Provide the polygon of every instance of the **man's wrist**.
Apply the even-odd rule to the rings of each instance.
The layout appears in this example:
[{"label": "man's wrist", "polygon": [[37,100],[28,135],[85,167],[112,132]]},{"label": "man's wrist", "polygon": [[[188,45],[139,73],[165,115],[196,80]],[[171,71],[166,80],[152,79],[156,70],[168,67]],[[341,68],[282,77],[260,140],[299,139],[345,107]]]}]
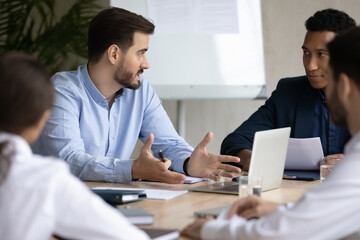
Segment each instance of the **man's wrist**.
[{"label": "man's wrist", "polygon": [[242,149],[236,153],[236,156],[240,158],[240,162],[239,164],[242,170],[248,171],[249,169],[250,162],[251,156],[252,151],[248,149]]},{"label": "man's wrist", "polygon": [[184,173],[188,176],[189,175],[187,171],[188,161],[189,163],[190,157],[188,157],[184,162],[183,169]]}]

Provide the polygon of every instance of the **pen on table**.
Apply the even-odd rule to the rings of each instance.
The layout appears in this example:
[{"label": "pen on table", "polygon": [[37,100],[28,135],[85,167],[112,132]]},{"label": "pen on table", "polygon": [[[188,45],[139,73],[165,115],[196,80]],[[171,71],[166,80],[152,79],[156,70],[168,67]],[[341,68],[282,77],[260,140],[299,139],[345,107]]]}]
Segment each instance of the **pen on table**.
[{"label": "pen on table", "polygon": [[315,178],[311,177],[302,177],[294,176],[283,174],[283,179],[290,180],[298,180],[307,181],[311,181],[316,180]]},{"label": "pen on table", "polygon": [[165,161],[162,150],[159,150],[158,154],[160,158],[161,161],[164,162],[165,162]]}]

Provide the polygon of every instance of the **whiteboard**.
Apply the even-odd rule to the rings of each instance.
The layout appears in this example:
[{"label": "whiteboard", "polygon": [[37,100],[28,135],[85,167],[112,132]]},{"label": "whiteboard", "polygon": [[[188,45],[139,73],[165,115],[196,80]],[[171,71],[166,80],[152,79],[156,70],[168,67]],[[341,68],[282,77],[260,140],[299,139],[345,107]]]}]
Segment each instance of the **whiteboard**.
[{"label": "whiteboard", "polygon": [[[241,98],[265,98],[265,74],[260,0],[237,0],[238,33],[213,33],[181,32],[167,33],[157,32],[155,20],[155,34],[150,36],[149,49],[147,55],[151,68],[144,71],[144,76],[148,79],[160,98],[165,99],[218,99]],[[149,1],[145,0],[110,0],[111,6],[120,7],[152,19],[149,15]],[[195,2],[209,0],[186,0]],[[185,0],[172,0],[173,2]]]}]

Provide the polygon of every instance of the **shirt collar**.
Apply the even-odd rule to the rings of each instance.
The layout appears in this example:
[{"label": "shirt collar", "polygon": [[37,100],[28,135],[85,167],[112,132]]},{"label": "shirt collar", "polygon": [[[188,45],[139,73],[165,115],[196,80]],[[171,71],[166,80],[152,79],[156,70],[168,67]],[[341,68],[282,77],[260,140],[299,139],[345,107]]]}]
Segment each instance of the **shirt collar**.
[{"label": "shirt collar", "polygon": [[[17,153],[15,154],[20,154],[23,156],[27,157],[31,157],[33,154],[31,149],[28,143],[21,137],[17,135],[4,132],[0,132],[0,142],[10,141],[9,142],[10,146],[8,146],[8,147],[11,152],[13,150]],[[17,158],[21,161],[23,159],[28,159],[26,158]]]},{"label": "shirt collar", "polygon": [[318,89],[318,91],[320,98],[321,102],[325,104],[326,102],[326,97],[322,89]]},{"label": "shirt collar", "polygon": [[[102,103],[108,105],[108,103],[106,99],[96,87],[92,81],[89,75],[88,71],[87,64],[86,64],[82,66],[81,73],[84,83],[85,86],[88,91],[93,99],[98,103]],[[120,97],[124,93],[124,89],[122,87],[120,90],[115,93],[115,100]]]},{"label": "shirt collar", "polygon": [[96,87],[92,81],[89,75],[88,71],[87,64],[85,64],[81,66],[81,76],[82,76],[85,87],[90,94],[93,99],[98,103],[104,103],[108,104],[107,100],[106,99]]}]

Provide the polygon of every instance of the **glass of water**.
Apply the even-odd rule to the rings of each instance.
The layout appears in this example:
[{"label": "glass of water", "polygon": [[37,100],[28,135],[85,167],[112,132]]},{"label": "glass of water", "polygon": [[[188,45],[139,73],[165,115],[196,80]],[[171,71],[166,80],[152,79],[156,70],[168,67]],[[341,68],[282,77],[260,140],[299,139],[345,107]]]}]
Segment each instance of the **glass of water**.
[{"label": "glass of water", "polygon": [[328,175],[332,170],[335,165],[340,161],[340,158],[336,157],[329,156],[322,158],[320,162],[320,180],[321,182],[325,180]]},{"label": "glass of water", "polygon": [[251,189],[252,193],[251,194],[259,196],[261,196],[262,188],[262,179],[261,177],[253,176],[255,177],[251,177],[250,180]]},{"label": "glass of water", "polygon": [[247,175],[242,175],[240,176],[239,177],[239,198],[244,198],[248,196],[249,196],[250,191],[248,190],[250,190],[249,179]]},{"label": "glass of water", "polygon": [[243,175],[239,177],[239,196],[240,198],[244,198],[250,195],[256,195],[261,196],[262,186],[262,179],[263,178],[254,176],[255,177],[250,177],[246,175]]}]

